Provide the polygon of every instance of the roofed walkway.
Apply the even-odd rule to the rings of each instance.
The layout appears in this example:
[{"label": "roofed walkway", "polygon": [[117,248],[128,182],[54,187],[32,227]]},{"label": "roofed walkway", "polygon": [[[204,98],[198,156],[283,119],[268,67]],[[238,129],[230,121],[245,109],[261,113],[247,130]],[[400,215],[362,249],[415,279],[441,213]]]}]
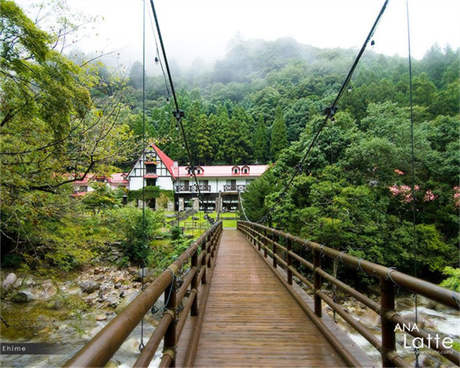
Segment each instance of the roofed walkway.
[{"label": "roofed walkway", "polygon": [[344,363],[320,332],[303,311],[279,280],[268,267],[239,231],[233,230],[225,230],[222,237],[203,321],[202,329],[194,365],[204,367],[234,366],[293,367],[331,367],[344,366]]}]

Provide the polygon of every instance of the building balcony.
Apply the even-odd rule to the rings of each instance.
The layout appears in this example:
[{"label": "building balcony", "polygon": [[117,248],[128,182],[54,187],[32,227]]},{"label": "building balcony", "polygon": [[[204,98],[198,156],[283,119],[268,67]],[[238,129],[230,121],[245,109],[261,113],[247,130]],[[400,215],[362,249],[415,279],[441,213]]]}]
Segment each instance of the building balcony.
[{"label": "building balcony", "polygon": [[211,185],[199,184],[199,186],[198,186],[195,184],[191,185],[187,185],[189,186],[181,185],[176,185],[175,187],[175,191],[178,192],[182,192],[197,193],[199,187],[200,192],[210,192],[211,190]]},{"label": "building balcony", "polygon": [[246,189],[246,185],[237,185],[227,184],[225,185],[224,186],[224,192],[244,192]]}]

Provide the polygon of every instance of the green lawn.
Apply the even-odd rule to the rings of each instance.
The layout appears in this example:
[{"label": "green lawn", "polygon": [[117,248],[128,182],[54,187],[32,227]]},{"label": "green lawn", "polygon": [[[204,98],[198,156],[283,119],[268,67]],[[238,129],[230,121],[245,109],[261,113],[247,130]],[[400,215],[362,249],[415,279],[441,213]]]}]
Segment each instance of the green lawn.
[{"label": "green lawn", "polygon": [[226,228],[236,228],[237,222],[236,218],[235,220],[223,220],[223,227]]}]

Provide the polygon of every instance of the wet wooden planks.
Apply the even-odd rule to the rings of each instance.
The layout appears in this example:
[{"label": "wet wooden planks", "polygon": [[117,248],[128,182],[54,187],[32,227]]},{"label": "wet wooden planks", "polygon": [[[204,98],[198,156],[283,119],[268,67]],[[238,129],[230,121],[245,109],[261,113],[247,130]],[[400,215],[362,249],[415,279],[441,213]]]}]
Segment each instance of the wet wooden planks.
[{"label": "wet wooden planks", "polygon": [[344,366],[343,361],[305,314],[281,283],[243,236],[237,230],[225,230],[221,241],[205,314],[194,366],[207,367],[231,366],[238,367],[248,366],[273,367],[331,367]]}]

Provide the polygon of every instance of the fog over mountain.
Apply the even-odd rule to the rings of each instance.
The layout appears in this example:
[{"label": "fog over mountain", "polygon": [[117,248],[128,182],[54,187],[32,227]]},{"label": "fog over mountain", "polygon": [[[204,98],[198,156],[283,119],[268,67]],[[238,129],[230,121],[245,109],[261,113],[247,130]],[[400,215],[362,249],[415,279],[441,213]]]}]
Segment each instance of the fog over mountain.
[{"label": "fog over mountain", "polygon": [[[212,1],[156,0],[156,6],[164,39],[170,59],[182,67],[207,68],[220,59],[234,46],[244,40],[264,40],[271,41],[288,37],[300,43],[322,48],[359,48],[382,5],[384,0],[350,0],[345,2],[338,0],[307,1],[287,0],[283,2],[254,0]],[[97,21],[79,37],[76,46],[86,54],[114,52],[102,60],[115,67],[128,66],[142,58],[142,0],[69,0],[65,2],[73,14],[80,13],[97,17]],[[456,48],[460,46],[460,35],[457,16],[460,12],[460,2],[453,0],[440,0],[435,2],[427,0],[410,1],[413,56],[420,59],[434,43],[442,47],[449,46]],[[374,36],[375,42],[373,51],[377,53],[405,56],[407,52],[405,1],[395,0],[390,2]],[[155,53],[155,43],[153,37],[153,23],[149,1],[146,1],[146,44],[149,73],[154,72],[153,62]],[[37,12],[30,0],[20,0],[19,4],[31,15]]]}]

